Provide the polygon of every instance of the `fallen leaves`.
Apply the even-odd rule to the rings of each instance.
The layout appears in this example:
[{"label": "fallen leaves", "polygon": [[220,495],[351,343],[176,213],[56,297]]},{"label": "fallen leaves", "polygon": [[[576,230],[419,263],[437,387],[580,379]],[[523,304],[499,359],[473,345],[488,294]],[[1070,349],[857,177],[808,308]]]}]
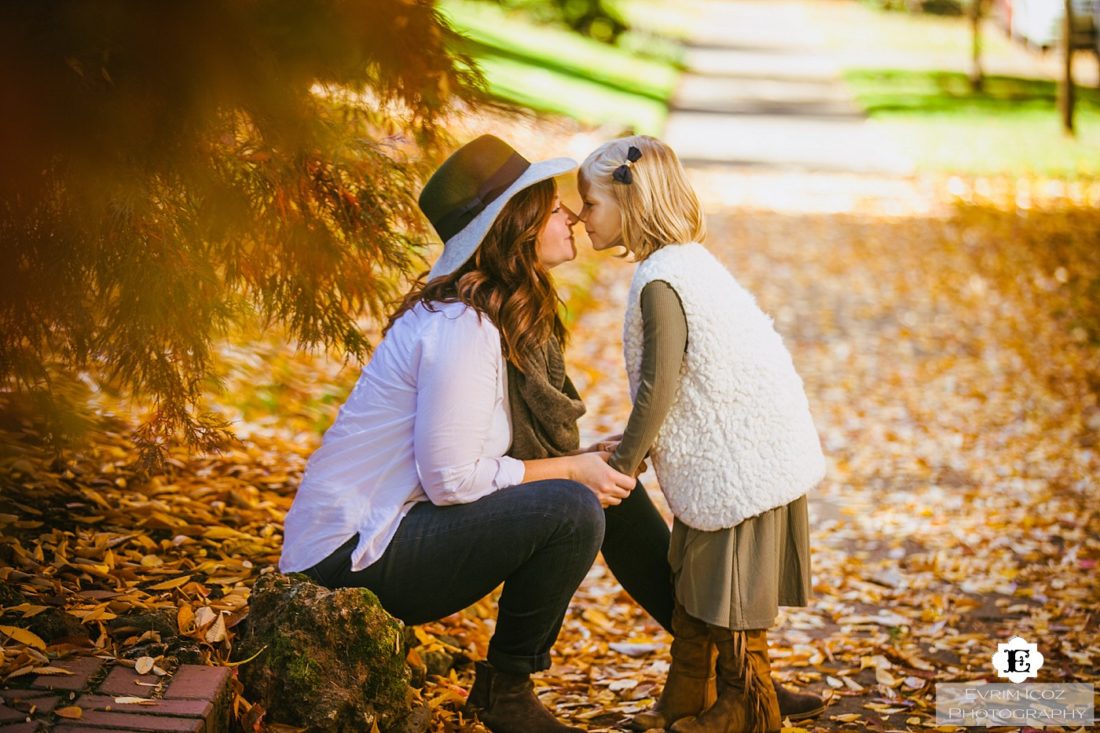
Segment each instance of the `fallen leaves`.
[{"label": "fallen leaves", "polygon": [[25,629],[17,627],[0,625],[0,633],[18,642],[39,650],[45,650],[46,646],[45,642],[35,634]]},{"label": "fallen leaves", "polygon": [[148,587],[148,590],[168,590],[181,587],[191,580],[190,574],[177,578],[152,585]]},{"label": "fallen leaves", "polygon": [[44,675],[70,675],[74,674],[70,670],[59,667],[48,666],[46,667],[37,667],[33,668],[29,671],[35,674]]},{"label": "fallen leaves", "polygon": [[[811,495],[814,595],[808,608],[784,609],[771,637],[775,676],[786,684],[828,694],[831,708],[822,718],[785,731],[933,728],[935,682],[988,678],[997,641],[1019,632],[1047,654],[1046,680],[1097,681],[1100,529],[1094,498],[1100,467],[1100,403],[1098,214],[1068,205],[952,205],[950,195],[929,203],[927,189],[896,199],[900,183],[846,178],[797,181],[707,171],[701,193],[708,202],[712,248],[775,318],[804,380],[830,463],[828,480]],[[135,472],[121,430],[61,459],[27,442],[10,464],[0,522],[1,580],[24,597],[3,601],[0,675],[6,680],[63,672],[52,663],[75,648],[31,629],[55,612],[80,620],[95,652],[157,675],[173,668],[169,644],[183,644],[210,664],[230,664],[235,625],[247,616],[250,582],[277,565],[282,523],[306,460],[357,374],[337,360],[298,354],[276,341],[257,338],[227,348],[228,417],[239,420],[245,444],[221,456],[171,455],[171,473],[143,478]],[[668,669],[668,637],[597,563],[576,594],[548,671],[535,679],[540,696],[564,717],[597,730],[612,730],[656,699]],[[584,442],[621,430],[629,413],[619,334],[631,264],[589,252],[556,275],[573,308],[569,366],[590,410],[582,425]],[[416,628],[419,655],[441,652],[461,660],[485,658],[495,616],[495,595],[456,615]],[[430,679],[423,691],[436,733],[479,730],[460,715],[472,677],[469,664]],[[233,706],[249,731],[260,725],[265,711],[236,693]],[[117,631],[118,624],[137,614],[165,614],[168,626]],[[783,201],[785,212],[729,207],[748,188],[757,202]],[[662,505],[651,473],[642,479]],[[262,391],[280,398],[264,409]]]}]

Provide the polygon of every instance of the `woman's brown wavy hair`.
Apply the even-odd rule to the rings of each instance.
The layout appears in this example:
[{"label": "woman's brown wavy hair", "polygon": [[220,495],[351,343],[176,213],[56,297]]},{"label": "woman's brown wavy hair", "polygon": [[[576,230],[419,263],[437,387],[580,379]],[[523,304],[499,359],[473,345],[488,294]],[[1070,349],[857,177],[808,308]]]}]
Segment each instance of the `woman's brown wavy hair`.
[{"label": "woman's brown wavy hair", "polygon": [[553,179],[534,184],[515,195],[504,207],[473,256],[454,273],[425,282],[427,273],[422,274],[390,318],[383,336],[402,315],[420,302],[434,312],[433,302],[462,302],[488,317],[501,333],[503,356],[522,371],[520,355],[531,349],[543,346],[553,335],[564,347],[566,331],[559,312],[560,300],[547,269],[537,260],[536,239],[551,214],[556,191]]}]

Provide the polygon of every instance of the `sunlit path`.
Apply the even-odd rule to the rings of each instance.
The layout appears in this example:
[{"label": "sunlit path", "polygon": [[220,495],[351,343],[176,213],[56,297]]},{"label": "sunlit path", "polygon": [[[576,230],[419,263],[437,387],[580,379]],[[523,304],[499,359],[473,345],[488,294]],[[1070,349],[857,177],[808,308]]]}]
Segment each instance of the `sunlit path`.
[{"label": "sunlit path", "polygon": [[686,161],[731,163],[741,166],[794,168],[812,170],[904,173],[913,167],[888,137],[868,122],[839,77],[839,67],[827,49],[810,9],[800,2],[711,2],[703,4],[686,55],[687,72],[682,76],[665,129],[665,138]]}]

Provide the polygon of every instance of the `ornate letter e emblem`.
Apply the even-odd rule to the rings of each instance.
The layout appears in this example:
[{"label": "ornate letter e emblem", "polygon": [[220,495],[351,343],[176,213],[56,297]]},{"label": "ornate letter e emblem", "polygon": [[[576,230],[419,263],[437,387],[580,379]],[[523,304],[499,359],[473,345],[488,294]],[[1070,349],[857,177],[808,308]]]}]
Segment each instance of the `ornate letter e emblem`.
[{"label": "ornate letter e emblem", "polygon": [[1014,683],[1020,683],[1029,678],[1035,678],[1039,669],[1043,666],[1044,658],[1042,654],[1037,651],[1037,645],[1028,642],[1021,637],[1015,636],[1006,643],[998,644],[998,650],[992,657],[993,665],[999,677],[1006,677]]}]

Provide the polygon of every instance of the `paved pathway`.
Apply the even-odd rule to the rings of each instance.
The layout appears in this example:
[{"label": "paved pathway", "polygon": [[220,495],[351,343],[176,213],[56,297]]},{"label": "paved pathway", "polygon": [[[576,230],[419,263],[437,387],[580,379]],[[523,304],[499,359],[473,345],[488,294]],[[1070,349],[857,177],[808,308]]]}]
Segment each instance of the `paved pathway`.
[{"label": "paved pathway", "polygon": [[139,732],[224,733],[229,730],[231,694],[229,684],[230,668],[198,665],[182,665],[172,673],[163,677],[150,674],[138,675],[132,668],[110,664],[95,656],[78,656],[55,662],[51,666],[67,670],[71,674],[50,674],[13,680],[11,685],[0,688],[0,733],[135,733]]},{"label": "paved pathway", "polygon": [[908,174],[913,166],[882,132],[866,119],[839,77],[839,66],[829,54],[809,12],[802,4],[780,0],[743,0],[739,2],[709,2],[704,5],[689,43],[686,61],[688,66],[674,100],[663,137],[688,164],[722,163],[743,166],[837,172]]}]

